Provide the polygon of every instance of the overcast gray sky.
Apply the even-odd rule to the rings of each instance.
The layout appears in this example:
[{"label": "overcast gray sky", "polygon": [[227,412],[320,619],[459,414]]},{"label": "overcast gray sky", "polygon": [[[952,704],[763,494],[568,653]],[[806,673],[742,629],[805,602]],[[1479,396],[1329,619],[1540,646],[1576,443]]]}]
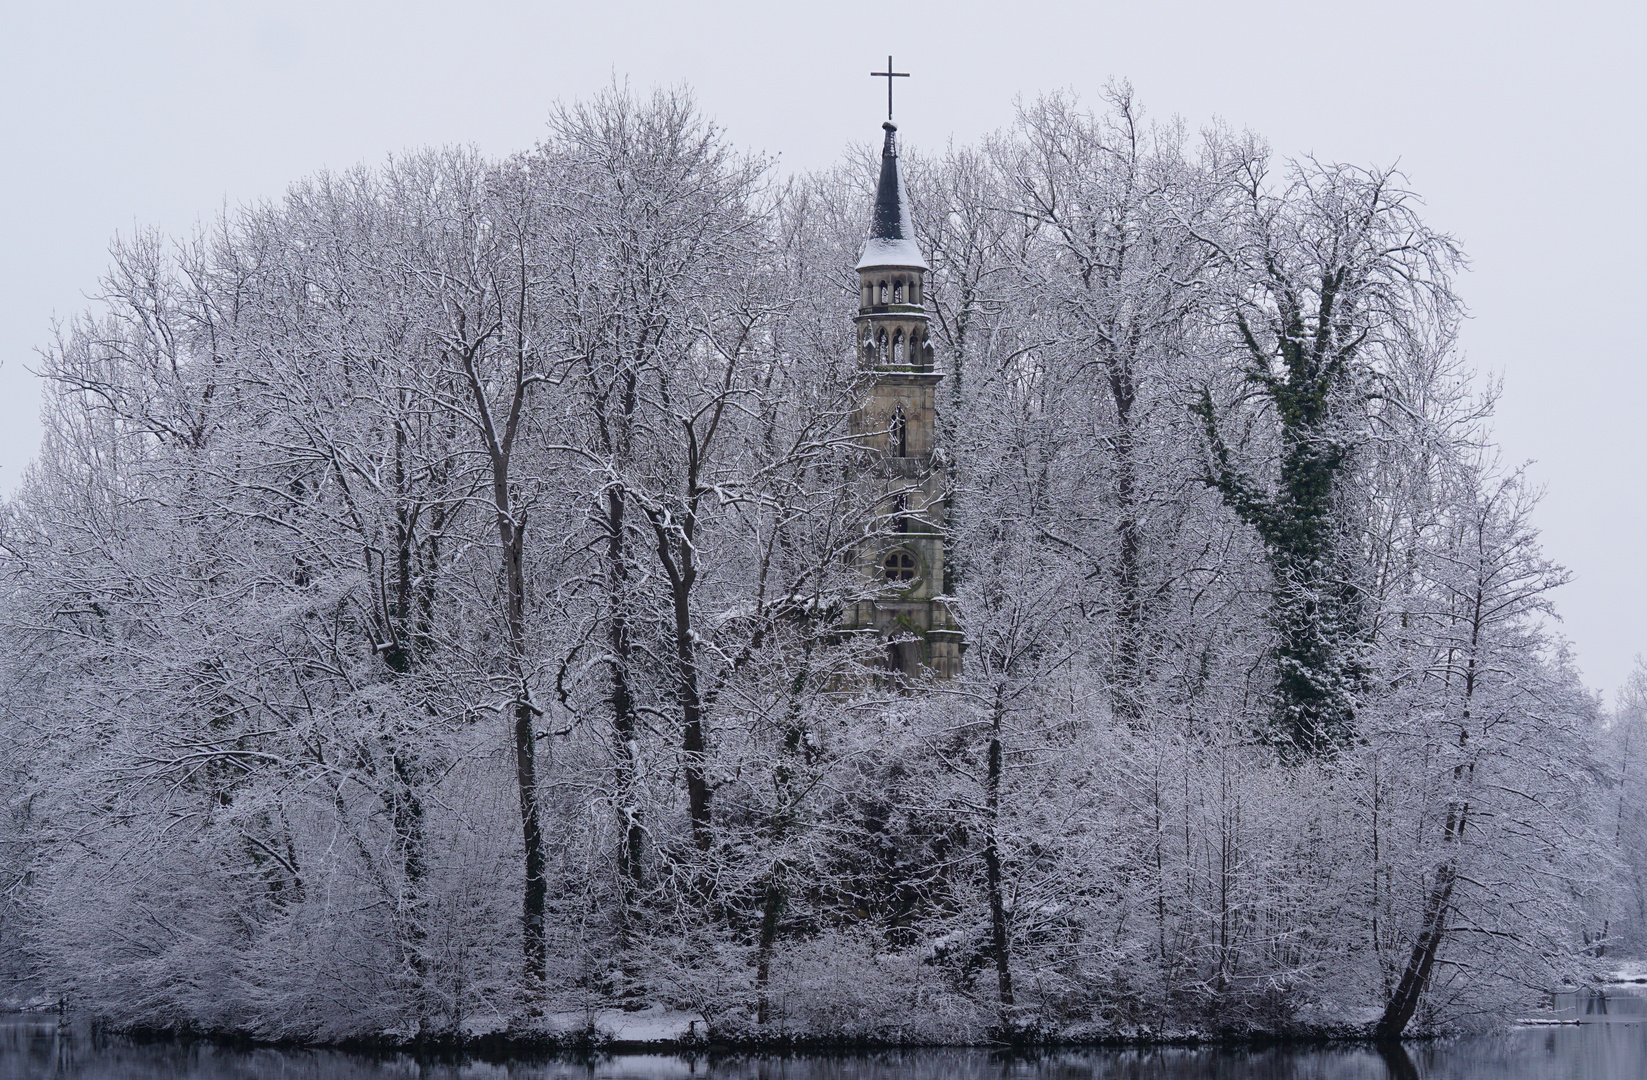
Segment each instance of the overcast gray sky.
[{"label": "overcast gray sky", "polygon": [[28,370],[53,321],[86,306],[115,234],[153,225],[174,235],[236,203],[279,195],[289,180],[427,144],[469,143],[499,155],[534,142],[551,103],[592,93],[616,75],[640,88],[686,82],[739,144],[777,154],[784,169],[828,165],[851,143],[874,140],[884,107],[884,82],[867,77],[891,53],[912,79],[899,81],[898,122],[914,148],[972,139],[1009,121],[1015,96],[1068,87],[1093,100],[1108,78],[1129,78],[1150,113],[1201,125],[1215,117],[1265,136],[1278,153],[1401,167],[1427,202],[1429,221],[1461,238],[1474,263],[1460,285],[1474,315],[1463,337],[1472,364],[1505,380],[1497,428],[1509,460],[1537,459],[1532,474],[1549,489],[1540,517],[1548,552],[1578,575],[1557,599],[1588,683],[1611,692],[1647,643],[1647,505],[1647,376],[1640,326],[1647,285],[1647,217],[1643,197],[1646,3],[1461,2],[1328,4],[1269,0],[1136,4],[873,0],[844,3],[644,2],[146,2],[0,1],[0,236],[0,490],[10,491],[38,442],[38,391]]}]

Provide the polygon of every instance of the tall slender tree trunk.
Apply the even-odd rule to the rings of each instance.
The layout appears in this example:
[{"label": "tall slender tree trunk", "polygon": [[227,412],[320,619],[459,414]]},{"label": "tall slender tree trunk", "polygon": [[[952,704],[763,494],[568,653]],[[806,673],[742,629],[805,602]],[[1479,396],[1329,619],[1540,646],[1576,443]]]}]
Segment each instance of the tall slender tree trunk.
[{"label": "tall slender tree trunk", "polygon": [[[1375,1037],[1382,1041],[1399,1039],[1412,1018],[1427,987],[1446,931],[1451,899],[1458,876],[1457,846],[1461,843],[1468,816],[1468,804],[1455,801],[1449,804],[1444,827],[1443,842],[1450,852],[1437,868],[1435,878],[1427,895],[1420,929],[1401,977],[1375,1029]],[[1455,784],[1463,780],[1462,765],[1455,770]]]},{"label": "tall slender tree trunk", "polygon": [[[1420,928],[1402,975],[1375,1029],[1375,1037],[1381,1040],[1398,1040],[1412,1018],[1427,987],[1446,931],[1451,899],[1458,876],[1460,853],[1468,820],[1469,804],[1464,797],[1464,788],[1475,772],[1473,763],[1462,761],[1453,768],[1454,797],[1448,804],[1442,835],[1444,855],[1427,896]],[[1467,747],[1472,700],[1477,678],[1475,652],[1479,644],[1482,621],[1482,594],[1477,592],[1470,647],[1471,654],[1464,677],[1464,702],[1459,735],[1459,748],[1462,753]]]},{"label": "tall slender tree trunk", "polygon": [[665,513],[648,511],[655,534],[657,554],[670,584],[674,647],[674,681],[681,719],[683,771],[688,798],[689,815],[694,843],[701,851],[707,851],[711,843],[710,789],[708,785],[703,703],[696,664],[695,635],[691,620],[690,599],[696,576],[693,547],[695,509],[686,512],[677,543]]},{"label": "tall slender tree trunk", "polygon": [[[811,641],[803,642],[803,663],[792,683],[785,735],[774,772],[774,782],[779,798],[770,825],[771,843],[779,848],[787,837],[793,822],[798,797],[794,783],[796,758],[810,757],[806,749],[806,731],[802,716],[803,695],[811,676]],[[757,1023],[764,1028],[770,1022],[770,1005],[768,987],[780,918],[788,897],[787,877],[789,868],[785,859],[777,858],[768,874],[763,896],[762,917],[758,941],[756,982],[757,996]]]},{"label": "tall slender tree trunk", "polygon": [[623,490],[615,485],[607,490],[602,523],[607,535],[606,556],[606,581],[609,615],[607,632],[611,674],[609,701],[613,719],[615,774],[621,841],[619,864],[631,887],[642,884],[645,826],[636,788],[638,764],[638,731],[634,697],[629,678],[632,646],[627,611],[629,579],[625,538],[625,496]]},{"label": "tall slender tree trunk", "polygon": [[[526,624],[526,579],[524,565],[525,519],[513,506],[510,473],[514,443],[530,385],[525,354],[518,341],[512,357],[513,375],[507,415],[500,429],[478,367],[485,344],[501,323],[457,349],[475,408],[491,471],[492,497],[503,565],[506,674],[515,694],[510,710],[525,871],[522,906],[524,983],[529,1001],[541,999],[546,963],[546,862],[537,793],[534,716],[539,711],[533,703],[529,681]],[[460,312],[457,329],[461,338],[465,324]]]},{"label": "tall slender tree trunk", "polygon": [[423,886],[427,870],[425,816],[423,804],[417,793],[418,769],[398,750],[392,757],[393,778],[391,788],[393,795],[392,816],[396,839],[401,849],[402,886],[397,921],[399,925],[398,936],[405,955],[405,963],[414,983],[413,996],[422,1008],[426,1007],[428,969],[427,932],[424,916]]},{"label": "tall slender tree trunk", "polygon": [[991,922],[992,950],[994,954],[1000,1003],[1005,1010],[1015,1005],[1010,964],[1009,939],[998,838],[1000,794],[1004,755],[1002,737],[1005,708],[1004,690],[998,688],[993,712],[988,752],[986,780],[986,829],[984,854]]},{"label": "tall slender tree trunk", "polygon": [[1142,581],[1142,527],[1140,519],[1135,437],[1132,411],[1137,397],[1129,363],[1114,357],[1109,363],[1109,383],[1116,412],[1115,451],[1115,492],[1118,514],[1115,577],[1117,596],[1117,630],[1111,662],[1112,707],[1119,720],[1136,729],[1143,723],[1144,711],[1141,696],[1144,661],[1144,607]]},{"label": "tall slender tree trunk", "polygon": [[524,859],[523,930],[527,988],[534,997],[541,991],[547,957],[545,920],[547,887],[544,845],[537,796],[534,714],[525,662],[525,582],[523,560],[524,527],[509,514],[507,491],[500,496],[499,524],[500,536],[506,556],[507,624],[511,682],[515,683],[516,697],[513,706],[513,734]]},{"label": "tall slender tree trunk", "polygon": [[1398,1039],[1411,1019],[1428,984],[1441,942],[1445,934],[1448,906],[1456,879],[1456,862],[1449,860],[1438,868],[1435,880],[1427,897],[1422,925],[1397,988],[1393,992],[1375,1029],[1375,1037],[1381,1040]]},{"label": "tall slender tree trunk", "polygon": [[672,583],[677,672],[676,678],[681,710],[682,728],[683,771],[688,795],[688,807],[694,842],[699,849],[707,852],[711,843],[710,789],[708,785],[703,707],[699,684],[690,612],[690,590],[695,579],[690,550],[684,545],[677,565],[682,575]]},{"label": "tall slender tree trunk", "polygon": [[768,878],[763,896],[762,919],[758,938],[756,984],[757,994],[757,1025],[764,1028],[770,1022],[770,1001],[768,992],[771,964],[774,953],[779,921],[786,898],[785,889],[781,879],[782,869],[775,866]]},{"label": "tall slender tree trunk", "polygon": [[1157,926],[1157,958],[1164,976],[1170,972],[1170,967],[1166,936],[1166,900],[1167,886],[1164,855],[1165,839],[1165,824],[1162,807],[1162,792],[1159,756],[1152,774],[1151,799],[1154,838],[1153,855],[1155,874],[1155,910]]},{"label": "tall slender tree trunk", "polygon": [[[668,511],[647,509],[655,537],[657,554],[670,585],[675,649],[675,684],[681,718],[682,764],[694,844],[706,853],[712,844],[711,815],[705,732],[705,707],[696,659],[696,633],[692,625],[691,598],[697,576],[695,559],[697,525],[705,491],[701,484],[701,469],[725,407],[725,397],[709,412],[705,429],[701,434],[690,421],[685,424],[687,457],[683,504],[675,520]],[[729,363],[725,375],[725,385],[730,386],[735,367]]]}]

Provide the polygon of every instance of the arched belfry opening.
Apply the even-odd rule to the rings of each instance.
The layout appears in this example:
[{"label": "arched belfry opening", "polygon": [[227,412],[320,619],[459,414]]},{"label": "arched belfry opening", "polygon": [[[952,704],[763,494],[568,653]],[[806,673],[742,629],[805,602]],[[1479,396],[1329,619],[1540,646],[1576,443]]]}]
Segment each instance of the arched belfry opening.
[{"label": "arched belfry opening", "polygon": [[956,678],[961,672],[962,636],[948,607],[944,568],[944,531],[948,478],[936,441],[937,386],[943,375],[933,370],[929,318],[924,306],[924,276],[929,268],[917,242],[899,165],[895,126],[889,121],[883,125],[885,137],[870,226],[858,264],[861,304],[858,315],[861,373],[858,395],[849,423],[851,436],[865,449],[860,459],[868,482],[879,490],[864,508],[866,531],[856,561],[862,572],[863,592],[846,619],[853,629],[876,631],[886,644],[887,668],[911,678]]}]

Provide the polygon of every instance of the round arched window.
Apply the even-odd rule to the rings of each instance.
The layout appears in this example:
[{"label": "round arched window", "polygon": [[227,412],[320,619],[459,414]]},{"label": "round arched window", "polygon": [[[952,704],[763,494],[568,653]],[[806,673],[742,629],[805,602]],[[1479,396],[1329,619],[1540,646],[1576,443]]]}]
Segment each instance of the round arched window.
[{"label": "round arched window", "polygon": [[883,564],[883,570],[886,581],[906,583],[915,579],[917,575],[917,562],[909,551],[899,548],[888,554]]}]

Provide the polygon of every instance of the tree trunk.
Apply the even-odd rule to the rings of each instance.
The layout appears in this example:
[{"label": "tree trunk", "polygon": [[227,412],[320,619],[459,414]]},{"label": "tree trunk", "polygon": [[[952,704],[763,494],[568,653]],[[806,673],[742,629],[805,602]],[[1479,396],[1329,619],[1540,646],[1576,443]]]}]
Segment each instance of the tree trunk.
[{"label": "tree trunk", "polygon": [[626,605],[629,580],[625,548],[625,498],[622,489],[613,485],[606,493],[603,526],[607,535],[606,559],[607,565],[608,638],[611,672],[609,701],[613,719],[616,783],[621,841],[618,864],[631,885],[640,885],[643,876],[644,818],[636,802],[637,746],[637,720],[634,699],[628,676],[631,644]]},{"label": "tree trunk", "polygon": [[[792,823],[797,799],[794,783],[794,761],[797,756],[810,758],[806,751],[806,731],[801,719],[801,705],[811,672],[811,641],[805,640],[802,647],[803,662],[792,683],[787,728],[773,776],[779,800],[771,821],[770,832],[774,847],[780,846],[786,838]],[[788,895],[785,881],[789,867],[782,858],[776,860],[768,875],[763,898],[762,918],[758,944],[756,981],[758,1025],[764,1027],[771,1020],[767,989],[780,917]]]},{"label": "tree trunk", "polygon": [[998,689],[992,720],[991,737],[989,742],[986,784],[986,833],[984,851],[991,921],[992,947],[996,965],[999,997],[1003,1009],[1010,1009],[1015,1005],[1010,966],[1009,944],[998,843],[1000,788],[1003,766],[1002,728],[1005,710],[1004,696]]},{"label": "tree trunk", "polygon": [[413,996],[424,1009],[428,978],[427,929],[424,920],[423,882],[427,872],[424,806],[417,793],[418,770],[398,750],[392,757],[393,778],[391,789],[393,796],[392,816],[396,839],[401,848],[402,890],[397,918],[400,928],[398,936],[405,951],[406,964],[416,985]]},{"label": "tree trunk", "polygon": [[1140,693],[1143,681],[1144,651],[1144,608],[1142,590],[1142,530],[1139,518],[1134,436],[1131,412],[1136,396],[1130,372],[1121,361],[1111,361],[1110,385],[1116,411],[1117,426],[1113,439],[1115,450],[1115,491],[1119,520],[1117,524],[1118,549],[1115,573],[1118,602],[1116,636],[1112,658],[1112,708],[1120,721],[1135,729],[1143,724],[1144,712]]},{"label": "tree trunk", "polygon": [[691,620],[691,592],[696,580],[694,537],[699,492],[696,471],[696,446],[689,467],[687,508],[678,527],[670,524],[665,513],[648,511],[653,526],[659,560],[670,583],[675,651],[675,685],[681,716],[683,772],[688,796],[688,807],[694,844],[703,852],[711,846],[711,794],[707,779],[704,709],[696,662],[695,635]]},{"label": "tree trunk", "polygon": [[1456,877],[1456,864],[1449,860],[1440,867],[1426,903],[1423,925],[1400,981],[1375,1029],[1375,1037],[1381,1041],[1398,1040],[1414,1013],[1428,983],[1445,931],[1447,910]]},{"label": "tree trunk", "polygon": [[[479,359],[491,330],[458,349],[492,471],[492,499],[502,555],[505,598],[505,663],[515,696],[511,707],[512,733],[523,844],[524,880],[522,911],[524,982],[529,1001],[540,999],[546,963],[546,863],[537,795],[534,716],[538,711],[532,700],[528,675],[526,629],[526,585],[523,556],[526,521],[513,508],[510,474],[512,451],[529,386],[525,353],[517,349],[513,357],[513,377],[506,421],[500,431],[478,368]],[[465,323],[460,311],[457,329],[461,335]]]},{"label": "tree trunk", "polygon": [[785,898],[785,894],[781,884],[778,869],[774,869],[767,882],[763,899],[763,910],[758,943],[758,954],[756,980],[757,996],[757,1025],[764,1028],[770,1021],[769,997],[767,990],[769,980],[771,960],[774,952],[778,924]]},{"label": "tree trunk", "polygon": [[707,780],[703,709],[698,680],[689,604],[690,591],[693,574],[690,568],[690,553],[683,551],[680,563],[687,576],[673,584],[678,693],[681,704],[683,769],[688,796],[688,806],[694,842],[700,850],[708,851],[711,841],[710,793]]},{"label": "tree trunk", "polygon": [[513,709],[513,735],[522,830],[525,877],[523,900],[523,942],[527,991],[535,998],[541,990],[547,955],[545,929],[546,897],[545,856],[538,804],[533,719],[536,708],[532,703],[525,670],[525,586],[522,554],[524,531],[508,514],[505,494],[498,516],[500,532],[506,556],[507,618],[511,671],[517,694]]},{"label": "tree trunk", "polygon": [[[1466,759],[1453,768],[1454,798],[1448,804],[1442,836],[1443,848],[1449,852],[1438,868],[1425,907],[1423,922],[1401,978],[1374,1032],[1380,1041],[1398,1039],[1410,1021],[1427,986],[1445,933],[1451,896],[1457,881],[1459,858],[1469,814],[1464,787],[1474,774],[1474,764]],[[1463,703],[1458,743],[1461,754],[1467,751],[1474,693],[1478,676],[1476,653],[1480,645],[1484,619],[1485,582],[1478,580],[1473,602],[1469,656],[1464,672],[1462,695]]]}]

